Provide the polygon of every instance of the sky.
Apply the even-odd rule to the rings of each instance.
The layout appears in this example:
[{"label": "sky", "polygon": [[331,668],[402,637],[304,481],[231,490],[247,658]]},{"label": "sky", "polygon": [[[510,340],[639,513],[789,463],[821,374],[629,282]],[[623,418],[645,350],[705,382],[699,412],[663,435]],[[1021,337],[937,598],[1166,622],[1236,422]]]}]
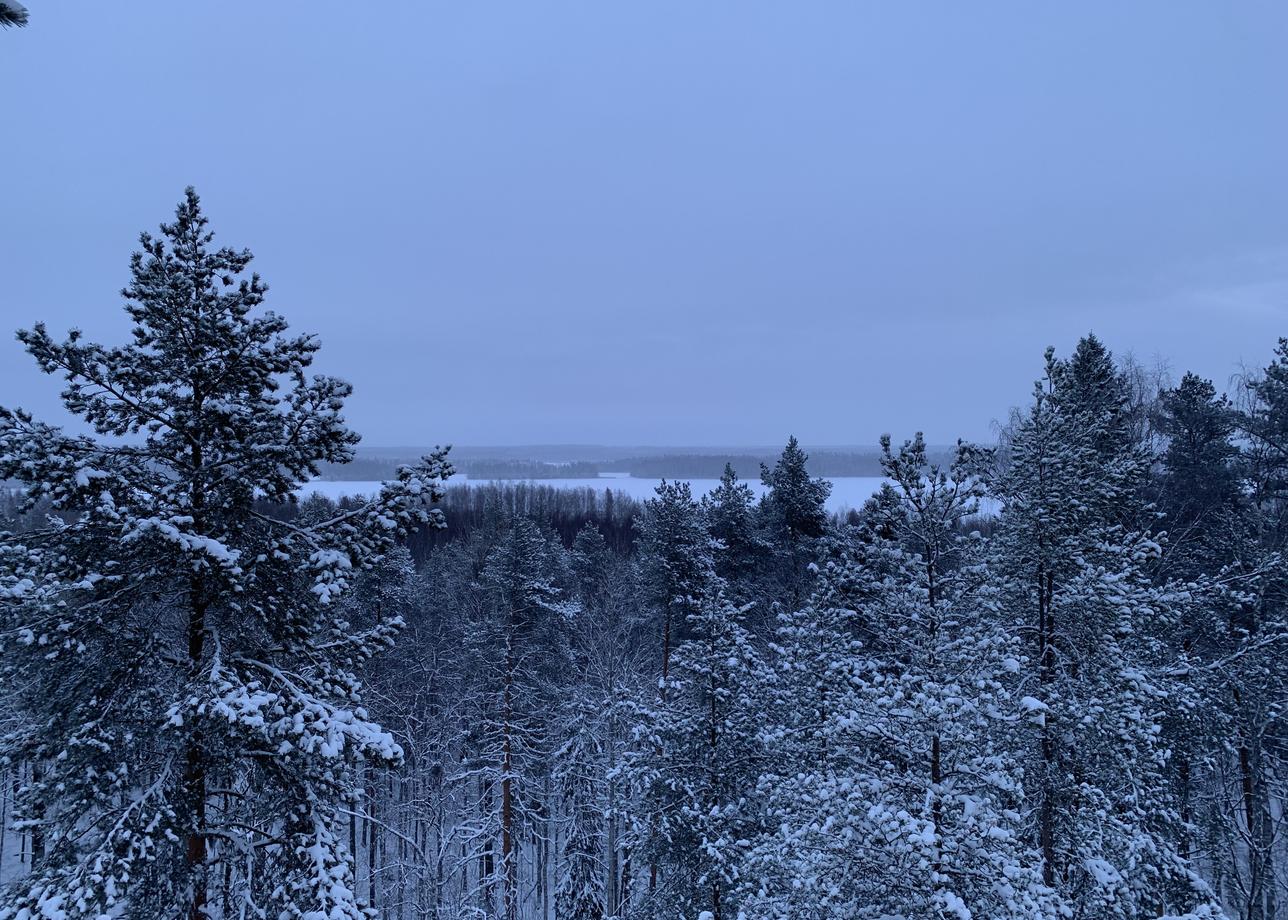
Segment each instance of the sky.
[{"label": "sky", "polygon": [[[1266,365],[1288,314],[1288,3],[1252,2],[777,2],[311,2],[28,0],[30,26],[0,33],[0,322],[12,330],[39,320],[115,344],[128,332],[119,295],[138,233],[170,218],[186,184],[196,185],[220,242],[252,248],[274,309],[324,342],[318,366],[355,384],[346,417],[368,444],[774,444],[794,432],[807,445],[875,443],[877,436],[990,439],[994,423],[1027,397],[1048,344],[1066,354],[1088,330],[1145,364],[1198,372],[1224,387],[1241,368]],[[0,340],[0,405],[21,405],[57,422],[57,389],[9,337]]]}]

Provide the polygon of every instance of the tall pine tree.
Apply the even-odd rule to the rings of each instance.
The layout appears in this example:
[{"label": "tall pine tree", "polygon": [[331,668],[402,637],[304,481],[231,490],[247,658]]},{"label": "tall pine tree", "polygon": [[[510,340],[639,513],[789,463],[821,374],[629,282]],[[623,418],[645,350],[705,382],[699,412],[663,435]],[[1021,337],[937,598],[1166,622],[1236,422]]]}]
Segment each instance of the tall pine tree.
[{"label": "tall pine tree", "polygon": [[1197,916],[1210,909],[1210,899],[1178,852],[1177,810],[1165,769],[1170,753],[1159,735],[1170,706],[1180,695],[1168,637],[1179,615],[1173,599],[1152,584],[1151,569],[1161,548],[1139,524],[1150,519],[1139,510],[1149,459],[1132,444],[1123,420],[1125,406],[1108,353],[1095,340],[1084,340],[1070,362],[1060,361],[1048,349],[1044,377],[1035,388],[1032,406],[1017,422],[1007,441],[1005,463],[989,485],[1002,506],[992,557],[999,612],[1030,645],[1023,673],[1032,744],[1026,771],[1033,837],[1041,851],[1044,880],[1085,916],[1132,918],[1193,909]]},{"label": "tall pine tree", "polygon": [[353,668],[389,642],[398,623],[390,618],[352,629],[335,603],[356,572],[370,566],[414,525],[441,523],[434,503],[450,470],[441,453],[402,471],[375,501],[319,520],[289,523],[259,511],[262,502],[283,502],[325,462],[347,462],[357,440],[340,413],[351,387],[336,378],[306,375],[319,344],[312,336],[288,336],[283,318],[260,310],[267,288],[257,275],[245,276],[251,253],[214,245],[197,197],[190,188],[158,238],[143,234],[124,295],[133,332],[129,345],[110,347],[84,342],[77,330],[60,344],[40,325],[18,334],[43,371],[64,376],[63,404],[98,436],[68,434],[19,410],[0,410],[0,476],[25,483],[28,505],[46,499],[59,514],[42,528],[4,538],[0,555],[0,665],[5,693],[24,714],[25,728],[3,739],[3,759],[31,764],[32,781],[19,790],[19,817],[38,837],[30,874],[11,883],[0,897],[0,917],[175,917],[244,916],[359,918],[366,915],[353,890],[351,860],[337,833],[355,762],[396,762],[401,751],[361,707]]}]

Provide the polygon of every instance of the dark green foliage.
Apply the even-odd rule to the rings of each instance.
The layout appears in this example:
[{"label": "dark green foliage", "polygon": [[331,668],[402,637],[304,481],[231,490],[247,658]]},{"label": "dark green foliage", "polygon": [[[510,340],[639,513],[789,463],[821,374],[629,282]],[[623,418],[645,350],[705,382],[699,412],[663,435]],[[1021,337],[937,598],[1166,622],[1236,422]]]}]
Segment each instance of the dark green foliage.
[{"label": "dark green foliage", "polygon": [[1158,407],[1158,429],[1167,439],[1158,477],[1159,505],[1165,517],[1169,551],[1166,557],[1166,570],[1180,577],[1192,577],[1204,572],[1214,573],[1238,559],[1250,533],[1243,515],[1246,509],[1239,450],[1233,440],[1238,419],[1226,396],[1218,396],[1211,382],[1187,373],[1177,387],[1162,393]]},{"label": "dark green foliage", "polygon": [[797,544],[804,539],[821,537],[825,531],[828,521],[825,503],[831,489],[830,483],[820,479],[812,479],[806,467],[808,457],[800,448],[797,440],[793,435],[788,441],[781,455],[772,469],[762,465],[761,480],[769,491],[763,501],[763,510],[766,526],[774,538],[790,544]]},{"label": "dark green foliage", "polygon": [[703,497],[702,503],[711,536],[719,543],[714,550],[716,573],[725,579],[735,593],[740,593],[748,584],[764,561],[768,548],[758,532],[755,494],[747,484],[739,482],[732,466],[727,464],[717,488]]}]

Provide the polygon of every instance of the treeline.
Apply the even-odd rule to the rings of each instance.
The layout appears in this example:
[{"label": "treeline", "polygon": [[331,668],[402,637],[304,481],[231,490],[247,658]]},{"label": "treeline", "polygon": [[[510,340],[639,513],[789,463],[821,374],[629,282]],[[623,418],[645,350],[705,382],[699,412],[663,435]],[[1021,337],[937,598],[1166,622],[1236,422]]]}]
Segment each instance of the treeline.
[{"label": "treeline", "polygon": [[[475,457],[453,460],[458,472],[471,479],[530,481],[597,478],[603,475],[622,474],[645,479],[719,479],[727,465],[732,467],[741,479],[758,479],[763,466],[774,464],[774,453],[755,454],[711,453],[679,453],[636,456],[600,461],[545,461]],[[826,477],[874,477],[883,475],[879,451],[819,450],[811,453],[811,466],[815,475]],[[322,469],[322,478],[346,481],[364,480],[379,481],[393,478],[398,467],[415,458],[359,458],[348,464],[325,465]],[[953,450],[933,447],[927,450],[930,462],[944,464],[951,462]]]},{"label": "treeline", "polygon": [[[470,479],[497,480],[531,480],[597,478],[605,467],[600,464],[584,461],[556,462],[490,458],[477,458],[454,463],[458,473]],[[324,464],[321,469],[321,478],[336,481],[381,481],[393,479],[399,466],[415,462],[415,457],[374,458],[356,458],[353,462],[342,464]]]},{"label": "treeline", "polygon": [[[625,458],[619,465],[605,468],[628,471],[632,477],[650,479],[719,479],[727,465],[742,479],[760,479],[762,467],[773,466],[777,455],[771,453],[758,454],[675,454],[652,457]],[[875,477],[884,475],[879,450],[859,451],[822,449],[810,451],[811,470],[814,475],[824,477]],[[930,462],[946,463],[951,461],[952,450],[940,447],[927,447]]]}]

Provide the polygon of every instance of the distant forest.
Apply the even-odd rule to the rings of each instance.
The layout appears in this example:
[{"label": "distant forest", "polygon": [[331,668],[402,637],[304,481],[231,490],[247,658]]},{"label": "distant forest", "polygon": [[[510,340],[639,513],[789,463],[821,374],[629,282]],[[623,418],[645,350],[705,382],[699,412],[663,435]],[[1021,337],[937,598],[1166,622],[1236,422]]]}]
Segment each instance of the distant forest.
[{"label": "distant forest", "polygon": [[[772,466],[778,453],[767,449],[762,453],[736,452],[662,453],[596,460],[543,460],[495,456],[469,451],[460,456],[453,452],[455,470],[471,479],[502,480],[546,480],[594,478],[607,474],[625,474],[642,479],[719,479],[728,464],[741,479],[759,479],[761,466]],[[822,477],[875,477],[883,475],[881,453],[875,449],[826,449],[810,450],[812,472]],[[321,478],[339,481],[381,481],[393,478],[399,466],[415,462],[415,454],[379,456],[360,456],[348,464],[324,464],[321,470]],[[929,446],[926,451],[930,462],[941,464],[951,462],[954,448]]]}]

